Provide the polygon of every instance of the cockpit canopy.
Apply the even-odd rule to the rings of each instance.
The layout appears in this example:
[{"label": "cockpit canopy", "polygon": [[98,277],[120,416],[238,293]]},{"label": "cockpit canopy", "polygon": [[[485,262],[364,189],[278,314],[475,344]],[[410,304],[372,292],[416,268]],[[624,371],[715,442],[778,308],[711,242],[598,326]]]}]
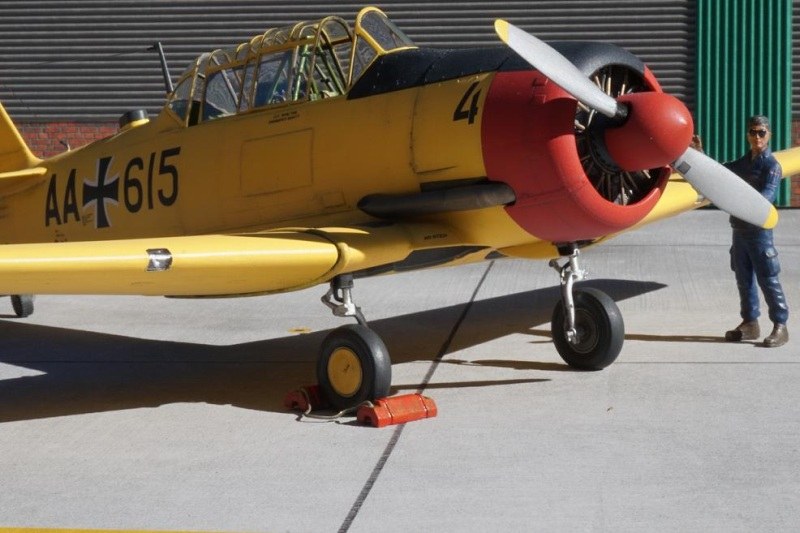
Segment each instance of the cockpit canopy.
[{"label": "cockpit canopy", "polygon": [[168,97],[165,112],[172,113],[183,123],[190,126],[218,118],[242,113],[267,106],[335,97],[345,94],[376,57],[395,51],[415,47],[410,39],[390,21],[384,13],[375,7],[361,9],[352,31],[343,18],[333,16],[312,22],[303,22],[289,27],[272,29],[232,49],[202,54],[181,76],[174,91]]}]

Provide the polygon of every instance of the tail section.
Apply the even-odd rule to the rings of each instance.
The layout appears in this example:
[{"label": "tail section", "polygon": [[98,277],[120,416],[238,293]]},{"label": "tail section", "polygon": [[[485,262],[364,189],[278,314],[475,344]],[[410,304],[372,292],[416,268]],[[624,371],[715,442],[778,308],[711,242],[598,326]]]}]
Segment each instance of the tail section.
[{"label": "tail section", "polygon": [[30,168],[39,164],[40,160],[32,154],[30,150],[9,116],[0,103],[0,173],[18,171]]}]

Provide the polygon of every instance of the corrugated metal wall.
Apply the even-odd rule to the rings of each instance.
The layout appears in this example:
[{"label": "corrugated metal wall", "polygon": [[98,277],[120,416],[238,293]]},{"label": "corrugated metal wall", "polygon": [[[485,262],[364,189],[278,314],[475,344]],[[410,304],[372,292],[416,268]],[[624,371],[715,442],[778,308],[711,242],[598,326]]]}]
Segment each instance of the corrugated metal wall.
[{"label": "corrugated metal wall", "polygon": [[[336,13],[351,21],[363,3],[328,1],[310,2],[258,0],[63,0],[0,0],[0,98],[15,119],[28,122],[60,120],[113,121],[124,111],[141,107],[156,112],[163,101],[163,85],[157,55],[146,49],[158,39],[163,42],[173,75],[177,76],[190,60],[206,50],[233,45],[269,28]],[[647,62],[668,90],[692,106],[694,98],[695,0],[687,0],[431,1],[395,1],[377,3],[421,46],[458,47],[498,42],[493,32],[493,18],[505,18],[546,40],[603,40],[623,45]]]},{"label": "corrugated metal wall", "polygon": [[793,88],[792,99],[792,114],[794,119],[800,119],[800,0],[793,0],[792,5],[792,84]]},{"label": "corrugated metal wall", "polygon": [[[698,0],[698,36],[696,129],[704,138],[704,146],[709,155],[719,160],[728,161],[739,157],[747,148],[745,133],[746,118],[755,114],[764,114],[770,117],[773,134],[771,144],[774,150],[791,146],[792,54],[792,0]],[[790,185],[786,180],[778,197],[778,205],[789,205]]]}]

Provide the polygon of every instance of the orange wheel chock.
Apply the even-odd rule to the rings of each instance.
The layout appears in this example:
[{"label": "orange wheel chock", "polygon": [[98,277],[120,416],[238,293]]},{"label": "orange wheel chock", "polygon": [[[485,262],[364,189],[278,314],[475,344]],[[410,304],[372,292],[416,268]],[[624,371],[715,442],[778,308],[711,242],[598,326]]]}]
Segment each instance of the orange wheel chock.
[{"label": "orange wheel chock", "polygon": [[400,424],[425,418],[431,418],[437,416],[437,408],[433,400],[418,393],[383,398],[374,401],[372,406],[363,406],[357,410],[357,420],[361,423],[370,425],[374,427],[384,427],[389,425]]},{"label": "orange wheel chock", "polygon": [[309,412],[310,408],[317,409],[324,409],[331,406],[324,398],[319,385],[309,385],[298,389],[290,391],[284,398],[284,406],[290,410],[295,410],[303,412]]}]

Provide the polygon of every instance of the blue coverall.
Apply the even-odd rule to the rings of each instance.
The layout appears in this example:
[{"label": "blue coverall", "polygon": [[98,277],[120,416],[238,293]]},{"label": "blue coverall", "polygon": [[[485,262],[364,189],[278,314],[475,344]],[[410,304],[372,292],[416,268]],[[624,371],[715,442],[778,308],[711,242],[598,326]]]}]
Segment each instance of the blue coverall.
[{"label": "blue coverall", "polygon": [[[778,277],[780,270],[778,254],[773,242],[773,233],[771,229],[763,229],[731,216],[730,221],[733,231],[731,254],[731,267],[735,274],[740,300],[740,309],[742,320],[747,321],[756,320],[760,314],[758,294],[756,280],[763,293],[769,310],[769,319],[776,324],[786,324],[788,317],[788,308],[785,296]],[[768,147],[763,152],[754,157],[749,150],[743,157],[725,165],[762,194],[769,202],[774,202],[782,175],[782,168]]]}]

